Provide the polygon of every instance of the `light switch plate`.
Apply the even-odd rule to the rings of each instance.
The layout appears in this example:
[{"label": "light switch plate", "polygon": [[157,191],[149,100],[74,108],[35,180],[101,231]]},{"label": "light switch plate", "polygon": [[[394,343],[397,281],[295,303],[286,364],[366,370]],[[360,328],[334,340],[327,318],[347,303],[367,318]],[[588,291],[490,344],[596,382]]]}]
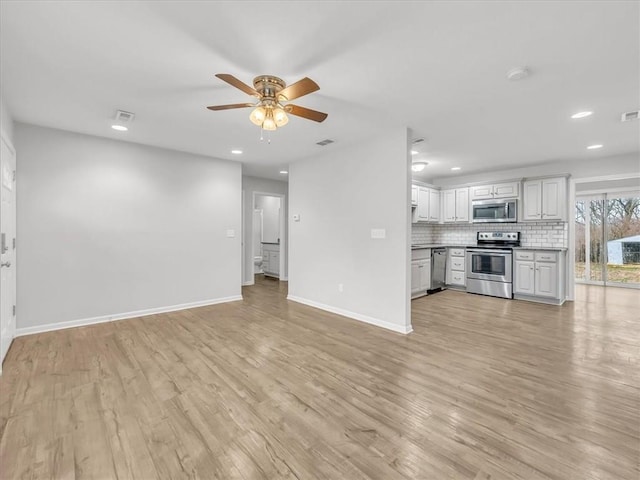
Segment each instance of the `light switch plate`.
[{"label": "light switch plate", "polygon": [[235,236],[235,230],[233,229],[228,229],[226,232],[226,236],[229,238],[234,238]]},{"label": "light switch plate", "polygon": [[295,222],[299,222],[300,220],[300,215],[298,214],[294,214],[293,217],[293,221]]},{"label": "light switch plate", "polygon": [[374,239],[385,239],[386,237],[386,229],[371,229],[371,238]]}]

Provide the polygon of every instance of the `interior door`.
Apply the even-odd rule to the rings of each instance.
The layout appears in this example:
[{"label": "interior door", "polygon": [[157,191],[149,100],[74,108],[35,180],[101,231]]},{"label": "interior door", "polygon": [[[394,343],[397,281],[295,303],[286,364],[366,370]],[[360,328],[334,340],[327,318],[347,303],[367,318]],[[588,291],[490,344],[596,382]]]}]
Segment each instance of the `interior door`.
[{"label": "interior door", "polygon": [[0,155],[1,198],[0,213],[0,259],[1,263],[0,272],[0,364],[3,360],[15,335],[16,273],[15,239],[16,235],[16,205],[15,200],[16,196],[15,181],[15,152],[2,136]]}]

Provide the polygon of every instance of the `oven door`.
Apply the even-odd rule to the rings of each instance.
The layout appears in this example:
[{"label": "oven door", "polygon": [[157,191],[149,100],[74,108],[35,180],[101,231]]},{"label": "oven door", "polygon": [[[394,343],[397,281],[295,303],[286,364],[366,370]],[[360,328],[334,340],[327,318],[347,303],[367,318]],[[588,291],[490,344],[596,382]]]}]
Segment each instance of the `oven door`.
[{"label": "oven door", "polygon": [[512,283],[512,253],[509,251],[478,249],[467,249],[466,262],[467,260],[467,278],[472,279],[485,280],[509,283]]}]

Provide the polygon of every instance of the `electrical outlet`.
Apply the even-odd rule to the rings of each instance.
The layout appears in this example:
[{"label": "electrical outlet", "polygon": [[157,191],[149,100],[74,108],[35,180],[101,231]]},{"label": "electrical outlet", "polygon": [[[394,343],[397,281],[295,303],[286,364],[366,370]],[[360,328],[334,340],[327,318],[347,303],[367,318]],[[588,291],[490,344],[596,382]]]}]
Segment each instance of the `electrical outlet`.
[{"label": "electrical outlet", "polygon": [[340,293],[344,292],[344,284],[340,283],[339,285],[338,283],[338,290]]}]

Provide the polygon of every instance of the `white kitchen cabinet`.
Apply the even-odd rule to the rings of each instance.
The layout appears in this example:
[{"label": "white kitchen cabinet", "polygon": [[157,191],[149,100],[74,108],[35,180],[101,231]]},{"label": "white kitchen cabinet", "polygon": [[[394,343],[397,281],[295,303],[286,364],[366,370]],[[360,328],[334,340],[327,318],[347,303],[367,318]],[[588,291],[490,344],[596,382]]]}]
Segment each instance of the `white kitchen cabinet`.
[{"label": "white kitchen cabinet", "polygon": [[488,185],[476,186],[471,187],[471,199],[474,200],[490,199],[505,198],[515,198],[519,197],[519,182],[509,182],[505,183]]},{"label": "white kitchen cabinet", "polygon": [[411,295],[413,299],[419,296],[426,295],[427,291],[431,286],[431,248],[424,248],[412,250],[411,277]]},{"label": "white kitchen cabinet", "polygon": [[536,262],[535,279],[535,295],[554,298],[558,296],[558,283],[557,274],[558,268],[556,263],[540,263]]},{"label": "white kitchen cabinet", "polygon": [[515,250],[514,285],[514,298],[549,303],[560,304],[564,303],[564,252],[555,251]]},{"label": "white kitchen cabinet", "polygon": [[442,191],[441,200],[442,198],[442,203],[443,221],[448,223],[457,222],[469,222],[469,188],[459,188],[457,189],[451,189]]},{"label": "white kitchen cabinet", "polygon": [[411,190],[411,205],[413,206],[417,206],[418,204],[418,186],[414,185],[412,185]]},{"label": "white kitchen cabinet", "polygon": [[448,255],[447,282],[448,285],[463,287],[466,285],[465,248],[448,248]]},{"label": "white kitchen cabinet", "polygon": [[262,245],[263,253],[263,264],[262,266],[264,275],[279,278],[280,266],[280,261],[279,254],[280,246],[277,244],[266,244],[266,243]]},{"label": "white kitchen cabinet", "polygon": [[469,222],[470,216],[469,189],[467,188],[459,188],[455,190],[456,194],[456,207],[455,214],[457,222]]},{"label": "white kitchen cabinet", "polygon": [[440,193],[438,190],[422,186],[411,186],[417,188],[417,205],[413,208],[412,217],[412,223],[423,222],[429,222],[436,223],[440,221]]},{"label": "white kitchen cabinet", "polygon": [[429,259],[414,261],[411,266],[412,288],[412,296],[424,295],[430,287],[431,281],[430,279],[431,275],[431,260]]},{"label": "white kitchen cabinet", "polygon": [[566,221],[566,214],[567,206],[566,197],[567,179],[564,177],[551,178],[528,180],[523,183],[524,196],[523,203],[523,216],[525,221],[536,221],[557,220]]},{"label": "white kitchen cabinet", "polygon": [[440,192],[437,190],[429,189],[429,222],[440,222]]},{"label": "white kitchen cabinet", "polygon": [[456,222],[456,189],[451,189],[449,190],[445,190],[441,192],[441,198],[443,210],[443,222]]},{"label": "white kitchen cabinet", "polygon": [[515,264],[514,293],[519,293],[529,295],[535,295],[535,263],[532,261],[516,261]]}]

